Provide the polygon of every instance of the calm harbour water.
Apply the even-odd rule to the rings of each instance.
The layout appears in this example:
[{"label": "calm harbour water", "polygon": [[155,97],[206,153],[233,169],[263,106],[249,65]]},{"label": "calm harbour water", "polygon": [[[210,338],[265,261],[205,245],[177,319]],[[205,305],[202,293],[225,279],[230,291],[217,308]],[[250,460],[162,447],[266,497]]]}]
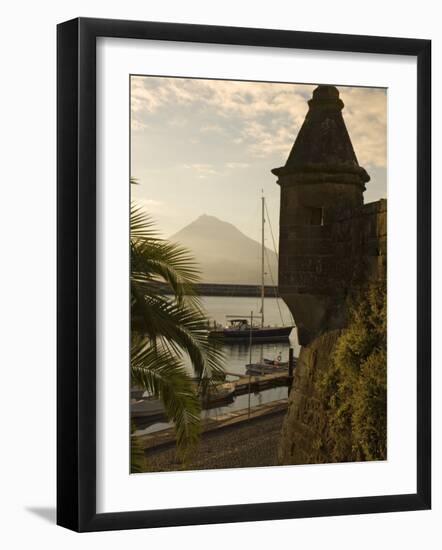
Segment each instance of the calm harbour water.
[{"label": "calm harbour water", "polygon": [[[281,354],[281,361],[288,361],[289,347],[293,347],[295,358],[299,355],[300,348],[296,338],[296,331],[292,331],[291,337],[287,342],[269,343],[252,343],[251,348],[248,342],[222,345],[225,357],[225,370],[230,373],[245,374],[245,365],[250,362],[258,362],[262,357],[274,359]],[[260,315],[260,299],[247,297],[202,297],[203,304],[209,319],[223,325],[227,322],[227,315],[250,318],[251,312],[256,316]],[[293,321],[286,305],[281,299],[265,298],[265,326],[273,326],[292,325]],[[287,397],[287,387],[278,387],[258,393],[252,393],[250,397],[250,403],[252,407],[261,404],[285,398]],[[202,411],[203,417],[215,417],[228,411],[243,409],[248,407],[249,395],[236,396],[232,403],[221,407]],[[146,434],[166,428],[170,424],[158,422],[136,432],[138,434]],[[256,318],[256,324],[260,324],[260,319]]]}]

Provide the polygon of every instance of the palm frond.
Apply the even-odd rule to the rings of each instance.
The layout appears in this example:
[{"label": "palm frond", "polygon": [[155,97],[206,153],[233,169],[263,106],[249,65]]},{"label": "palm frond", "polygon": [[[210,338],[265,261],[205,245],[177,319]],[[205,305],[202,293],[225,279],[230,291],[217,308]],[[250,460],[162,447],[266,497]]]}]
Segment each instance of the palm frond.
[{"label": "palm frond", "polygon": [[155,228],[154,222],[150,215],[148,215],[142,207],[138,206],[133,202],[131,203],[130,218],[130,226],[131,242],[141,239],[146,239],[152,242],[158,241],[160,240],[158,231]]},{"label": "palm frond", "polygon": [[131,368],[132,382],[144,388],[152,395],[161,399],[164,405],[168,419],[174,423],[176,432],[177,446],[185,456],[197,441],[200,433],[200,414],[201,408],[199,398],[195,390],[192,380],[183,363],[166,348],[159,344],[152,345],[148,339],[144,339],[141,343],[135,344],[132,349],[131,358]]},{"label": "palm frond", "polygon": [[209,331],[207,318],[202,310],[193,304],[185,303],[177,303],[166,296],[156,295],[145,295],[143,299],[135,285],[132,283],[132,293],[136,300],[133,311],[141,317],[145,333],[153,340],[162,339],[171,350],[178,354],[185,352],[189,357],[197,377],[201,380],[213,379],[218,380],[224,378],[224,371],[223,364],[224,356],[219,344],[208,340]]},{"label": "palm frond", "polygon": [[140,283],[146,283],[150,284],[154,281],[159,281],[167,283],[171,291],[179,302],[187,296],[190,298],[196,296],[195,284],[199,282],[199,272],[195,264],[191,255],[185,249],[174,244],[150,239],[142,241],[132,241],[131,246],[131,265],[132,279]]},{"label": "palm frond", "polygon": [[[131,435],[130,440],[130,473],[141,473],[145,471],[146,461],[143,448],[141,446],[137,437]],[[133,427],[131,431],[134,431]]]},{"label": "palm frond", "polygon": [[[178,453],[184,457],[198,439],[200,424],[200,402],[195,384],[185,364],[185,358],[191,361],[192,369],[204,391],[208,385],[225,378],[223,363],[224,357],[219,344],[208,339],[209,332],[208,321],[194,286],[200,281],[198,267],[189,251],[175,243],[161,239],[150,216],[133,202],[131,208],[131,304],[132,332],[131,366],[132,382],[144,388],[152,395],[162,400],[168,417],[175,425]],[[167,283],[171,295],[160,294],[158,282]]]}]

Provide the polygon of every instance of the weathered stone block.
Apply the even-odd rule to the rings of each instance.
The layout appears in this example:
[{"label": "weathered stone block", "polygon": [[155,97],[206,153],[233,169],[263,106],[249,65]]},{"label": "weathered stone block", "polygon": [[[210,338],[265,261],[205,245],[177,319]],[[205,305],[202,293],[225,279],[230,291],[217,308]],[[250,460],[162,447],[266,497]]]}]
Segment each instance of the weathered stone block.
[{"label": "weathered stone block", "polygon": [[383,237],[387,235],[387,215],[386,211],[384,212],[380,212],[377,216],[377,234],[379,237]]}]

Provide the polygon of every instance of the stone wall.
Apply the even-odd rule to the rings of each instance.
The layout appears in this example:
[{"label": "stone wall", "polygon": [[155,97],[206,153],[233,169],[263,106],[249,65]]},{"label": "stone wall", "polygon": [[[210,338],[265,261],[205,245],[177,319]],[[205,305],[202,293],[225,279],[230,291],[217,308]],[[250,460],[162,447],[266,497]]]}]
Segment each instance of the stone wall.
[{"label": "stone wall", "polygon": [[331,355],[341,331],[331,331],[317,338],[308,346],[302,348],[299,356],[294,374],[293,388],[290,395],[288,410],[282,427],[278,458],[280,464],[317,464],[329,462],[328,454],[326,450],[327,428],[321,405],[315,394],[315,382],[322,372],[328,368]]},{"label": "stone wall", "polygon": [[[307,334],[308,343],[302,347],[295,371],[293,387],[289,401],[289,407],[283,426],[279,452],[279,460],[281,464],[325,463],[330,461],[327,449],[327,428],[320,403],[315,394],[315,383],[324,370],[328,369],[336,342],[346,325],[347,317],[346,305],[348,296],[357,289],[386,279],[387,253],[387,203],[385,199],[351,210],[342,210],[328,225],[313,227],[285,226],[288,252],[281,257],[280,276],[283,287],[279,289],[295,317],[298,327],[307,325],[310,330]],[[311,327],[315,327],[315,333],[311,332]]]},{"label": "stone wall", "polygon": [[[353,289],[384,278],[386,274],[386,256],[387,206],[386,199],[351,209],[334,209],[327,222],[322,225],[300,225],[298,219],[290,214],[290,201],[286,202],[287,189],[282,189],[281,203],[285,205],[281,212],[280,240],[279,289],[281,295],[292,312],[297,326],[299,342],[303,345],[308,345],[314,338],[328,331],[346,327],[346,315],[345,306],[346,298]],[[290,221],[296,219],[296,224]]]}]

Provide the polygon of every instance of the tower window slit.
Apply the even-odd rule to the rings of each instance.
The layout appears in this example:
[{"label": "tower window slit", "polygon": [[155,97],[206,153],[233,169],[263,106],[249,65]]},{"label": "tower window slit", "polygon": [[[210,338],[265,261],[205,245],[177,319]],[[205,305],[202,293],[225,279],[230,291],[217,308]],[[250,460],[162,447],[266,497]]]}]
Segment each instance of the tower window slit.
[{"label": "tower window slit", "polygon": [[319,225],[323,226],[324,224],[324,208],[322,207],[310,207],[311,208],[308,208],[309,215],[308,217],[310,226],[311,225]]}]

